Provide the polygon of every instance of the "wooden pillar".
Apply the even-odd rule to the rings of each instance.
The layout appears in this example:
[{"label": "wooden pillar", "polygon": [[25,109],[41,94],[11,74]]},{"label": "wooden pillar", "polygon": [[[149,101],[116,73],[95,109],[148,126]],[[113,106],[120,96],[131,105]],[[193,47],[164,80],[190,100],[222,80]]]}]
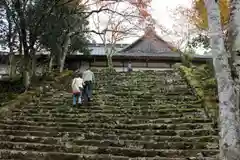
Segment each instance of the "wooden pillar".
[{"label": "wooden pillar", "polygon": [[91,60],[92,59],[88,60],[89,63],[89,67],[91,67]]},{"label": "wooden pillar", "polygon": [[78,69],[80,70],[81,69],[82,61],[81,59],[78,64]]}]

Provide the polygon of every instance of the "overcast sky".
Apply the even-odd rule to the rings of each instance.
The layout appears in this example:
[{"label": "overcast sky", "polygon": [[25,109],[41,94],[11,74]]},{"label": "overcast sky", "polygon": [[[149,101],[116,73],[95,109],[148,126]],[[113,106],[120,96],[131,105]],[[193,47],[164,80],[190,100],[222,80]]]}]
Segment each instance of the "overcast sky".
[{"label": "overcast sky", "polygon": [[[187,29],[186,24],[180,17],[176,23],[176,17],[173,12],[175,11],[177,7],[181,6],[182,7],[190,8],[191,6],[191,0],[152,0],[151,8],[149,8],[150,13],[151,13],[153,18],[157,21],[158,25],[162,25],[163,26],[167,29],[172,30],[178,30]],[[135,38],[129,38],[122,41],[119,43],[130,43],[137,39]],[[173,38],[167,35],[163,35],[163,39],[168,40]],[[94,36],[94,38],[96,41],[101,43],[101,40],[97,37],[99,36]],[[161,31],[157,28],[157,30],[157,31]],[[178,27],[175,26],[178,25]],[[184,24],[185,26],[182,25]]]},{"label": "overcast sky", "polygon": [[[177,24],[178,26],[178,28],[175,27],[174,30],[180,30],[188,28],[182,24],[187,24],[183,22],[178,23],[180,22],[178,21],[177,23],[173,13],[173,12],[178,6],[187,7],[187,8],[191,7],[191,0],[152,0],[152,4],[150,9],[149,9],[153,17],[157,22],[158,24],[163,26],[170,30],[174,28],[172,27]],[[134,38],[129,38],[122,41],[119,43],[130,43],[137,39],[136,37]],[[168,41],[173,39],[175,38],[170,37],[167,35],[163,36],[162,37],[162,38]],[[97,37],[99,36],[94,36],[94,38],[97,42],[101,43],[101,40]],[[181,22],[181,17],[180,20]]]},{"label": "overcast sky", "polygon": [[172,12],[171,14],[171,10],[175,10],[178,6],[187,7],[191,7],[191,0],[153,0],[152,3],[152,14],[154,18],[158,20],[159,23],[164,24],[167,26],[165,27],[171,28],[171,27],[174,23],[174,19],[171,18]]}]

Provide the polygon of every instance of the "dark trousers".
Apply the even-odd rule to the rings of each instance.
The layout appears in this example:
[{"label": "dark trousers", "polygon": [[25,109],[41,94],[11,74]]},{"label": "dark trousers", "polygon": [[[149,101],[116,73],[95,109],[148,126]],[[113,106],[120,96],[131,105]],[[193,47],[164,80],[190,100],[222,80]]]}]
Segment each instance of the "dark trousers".
[{"label": "dark trousers", "polygon": [[133,69],[128,67],[127,70],[128,72],[132,72],[133,70]]},{"label": "dark trousers", "polygon": [[85,81],[84,84],[85,82],[84,89],[84,97],[86,97],[91,98],[92,96],[92,92],[93,86],[92,81]]}]

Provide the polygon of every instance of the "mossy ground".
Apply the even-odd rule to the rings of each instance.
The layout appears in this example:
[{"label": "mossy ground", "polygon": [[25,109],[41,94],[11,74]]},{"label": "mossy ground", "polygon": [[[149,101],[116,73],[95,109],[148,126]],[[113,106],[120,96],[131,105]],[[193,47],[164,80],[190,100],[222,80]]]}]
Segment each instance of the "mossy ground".
[{"label": "mossy ground", "polygon": [[202,65],[200,66],[194,66],[190,68],[183,66],[179,66],[180,71],[187,82],[192,89],[195,94],[198,98],[198,99],[202,101],[202,105],[205,110],[205,114],[209,117],[211,117],[216,123],[218,119],[218,104],[217,87],[216,80],[214,77],[213,69],[208,65]]},{"label": "mossy ground", "polygon": [[[37,101],[28,102],[11,109],[10,116],[2,115],[0,122],[0,159],[13,159],[24,160],[28,159],[47,160],[80,160],[84,159],[89,160],[137,160],[141,159],[156,160],[173,160],[197,159],[199,154],[203,155],[209,160],[215,160],[218,153],[218,130],[211,127],[212,121],[204,116],[204,112],[199,101],[193,94],[181,76],[176,71],[150,71],[126,73],[117,73],[113,71],[95,72],[97,80],[93,94],[93,101],[90,106],[74,107],[71,105],[72,95],[68,91],[69,83],[69,78],[65,78],[52,81],[49,90],[45,90]],[[59,84],[67,84],[65,85],[60,87]]]}]

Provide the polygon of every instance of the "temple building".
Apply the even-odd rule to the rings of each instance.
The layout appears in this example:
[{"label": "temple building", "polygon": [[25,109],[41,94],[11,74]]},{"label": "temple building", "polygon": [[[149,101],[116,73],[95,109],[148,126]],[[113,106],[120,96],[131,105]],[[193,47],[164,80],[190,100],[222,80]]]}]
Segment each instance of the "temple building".
[{"label": "temple building", "polygon": [[[133,70],[156,70],[171,69],[175,63],[181,63],[181,51],[178,50],[158,36],[153,25],[148,25],[150,26],[146,27],[145,34],[134,42],[130,44],[116,44],[115,47],[116,53],[112,56],[112,60],[114,68],[118,71],[126,71],[128,63],[131,62]],[[66,60],[65,67],[66,68],[74,70],[84,70],[90,66],[96,68],[103,68],[107,67],[107,57],[105,53],[105,48],[112,46],[110,44],[105,47],[105,44],[92,43],[88,46],[91,51],[90,55],[85,55],[77,52],[67,56]],[[203,55],[193,55],[193,63],[198,64],[202,64],[208,61],[212,61],[211,56]],[[8,62],[8,58],[6,53],[1,53],[0,60],[0,65],[2,69],[0,74],[5,74],[2,72],[8,72],[3,68],[8,68],[7,64]],[[45,61],[49,54],[42,54],[38,55],[38,62]]]},{"label": "temple building", "polygon": [[[131,44],[127,45],[125,44],[116,46],[117,50],[117,53],[113,55],[112,59],[114,68],[118,71],[126,71],[127,66],[130,61],[134,70],[154,70],[171,69],[175,63],[181,63],[181,51],[177,50],[170,44],[165,41],[160,37],[157,34],[152,26],[149,26],[146,30],[144,35]],[[87,56],[83,55],[69,55],[66,61],[67,68],[74,69],[79,68],[77,69],[83,70],[89,66],[97,68],[103,68],[107,67],[107,58],[104,49],[104,45],[100,44],[92,44],[89,46],[92,51],[91,55]],[[193,63],[197,64],[201,64],[205,63],[210,60],[211,62],[211,56],[201,55],[193,55]]]}]

